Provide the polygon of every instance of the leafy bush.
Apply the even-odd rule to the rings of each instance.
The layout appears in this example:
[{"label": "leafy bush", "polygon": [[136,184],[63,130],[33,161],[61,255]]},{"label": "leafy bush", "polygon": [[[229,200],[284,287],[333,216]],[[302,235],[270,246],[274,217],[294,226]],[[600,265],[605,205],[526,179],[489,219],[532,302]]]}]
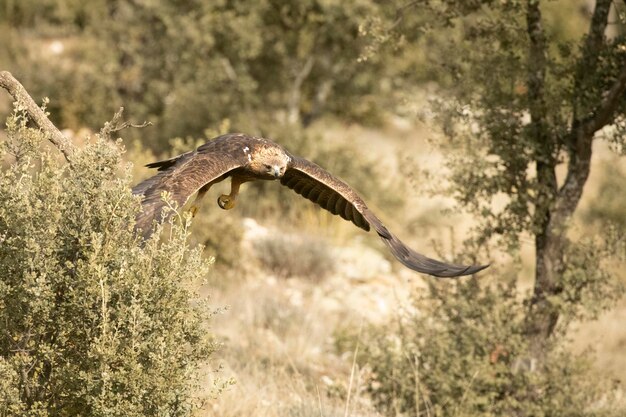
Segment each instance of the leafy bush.
[{"label": "leafy bush", "polygon": [[142,244],[133,233],[134,218],[139,208],[138,200],[130,194],[129,166],[119,175],[122,147],[103,136],[76,151],[69,164],[60,164],[52,153],[41,150],[44,134],[27,126],[26,116],[17,112],[8,120],[8,139],[1,144],[0,159],[8,162],[0,173],[0,415],[57,416],[188,416],[201,400],[195,397],[200,367],[214,349],[205,327],[206,309],[201,302],[191,302],[194,296],[191,285],[204,277],[209,265],[200,255],[200,249],[190,249],[186,244],[187,226],[172,226],[169,239],[161,243],[155,238]]},{"label": "leafy bush", "polygon": [[400,313],[395,323],[370,330],[365,342],[365,351],[360,359],[362,364],[371,367],[372,376],[368,382],[368,389],[378,407],[388,415],[473,416],[563,416],[610,415],[609,405],[597,402],[604,388],[589,370],[589,361],[586,355],[577,356],[567,351],[563,334],[555,334],[541,367],[529,357],[527,339],[524,334],[526,308],[521,300],[513,278],[492,286],[481,284],[475,278],[451,284],[431,284],[426,296],[414,298],[413,310]]}]

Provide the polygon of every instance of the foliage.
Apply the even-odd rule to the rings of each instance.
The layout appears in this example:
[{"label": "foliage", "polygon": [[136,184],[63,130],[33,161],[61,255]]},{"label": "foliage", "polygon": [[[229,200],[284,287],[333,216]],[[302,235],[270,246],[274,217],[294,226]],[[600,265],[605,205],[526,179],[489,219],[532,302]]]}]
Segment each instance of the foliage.
[{"label": "foliage", "polygon": [[[537,99],[532,85],[536,62],[527,27],[528,6],[520,0],[489,4],[488,8],[448,5],[442,12],[459,28],[457,38],[450,39],[441,63],[450,69],[455,84],[447,91],[445,99],[436,103],[438,119],[450,139],[450,148],[463,149],[451,162],[453,173],[453,191],[459,201],[483,219],[482,236],[502,235],[506,243],[516,247],[521,232],[529,231],[534,234],[540,233],[543,199],[554,199],[538,166],[542,163],[567,166],[571,160],[569,138],[573,118],[588,114],[598,103],[614,81],[626,58],[623,49],[624,39],[621,35],[610,39],[600,48],[597,72],[588,71],[584,82],[591,84],[584,88],[576,85],[581,66],[585,65],[583,54],[587,37],[585,33],[563,33],[547,25],[555,23],[553,19],[545,18],[546,32],[545,63],[541,109],[535,110]],[[547,138],[541,137],[536,125],[539,117],[544,121]],[[612,120],[621,125],[624,107],[622,102]],[[504,197],[507,204],[501,206],[493,202]],[[549,16],[550,9],[541,2],[537,2]],[[619,138],[619,131],[615,130],[613,141]]]},{"label": "foliage", "polygon": [[[402,34],[409,31],[440,32],[450,35],[438,44],[441,48],[438,61],[452,80],[433,103],[435,117],[447,138],[451,173],[450,193],[481,221],[470,241],[474,251],[495,241],[505,251],[513,252],[519,249],[521,237],[531,235],[535,244],[536,276],[533,295],[529,304],[528,335],[536,341],[534,351],[538,355],[564,313],[576,315],[593,304],[585,302],[583,287],[605,294],[612,292],[611,275],[587,269],[598,262],[573,262],[572,258],[584,257],[584,245],[570,241],[569,225],[579,203],[590,172],[593,143],[598,138],[608,139],[614,149],[623,149],[626,118],[626,24],[623,13],[616,13],[616,24],[610,24],[610,8],[617,7],[610,0],[597,0],[575,33],[549,16],[558,9],[539,0],[480,1],[466,2],[431,1],[417,13],[414,2],[399,16],[431,14],[432,19],[407,19],[404,26],[387,24],[397,35],[377,36],[379,43],[402,43]],[[564,180],[557,175],[561,169],[566,172]]]},{"label": "foliage", "polygon": [[1,159],[8,162],[0,177],[0,415],[57,416],[189,416],[201,400],[195,397],[201,366],[214,349],[206,328],[207,309],[201,301],[194,302],[193,286],[206,275],[208,264],[201,256],[200,249],[190,249],[186,244],[186,226],[173,226],[168,240],[161,243],[155,238],[142,244],[133,233],[134,218],[139,208],[138,200],[129,192],[129,167],[123,167],[120,178],[122,146],[101,135],[74,154],[70,164],[60,164],[51,152],[41,150],[44,133],[28,127],[26,115],[18,111],[8,119],[8,139],[1,144]]},{"label": "foliage", "polygon": [[[238,1],[188,1],[183,4],[173,0],[145,1],[95,1],[86,6],[81,2],[62,0],[47,0],[44,5],[28,2],[10,2],[0,19],[12,32],[11,58],[4,63],[35,92],[64,98],[51,112],[62,116],[61,125],[76,128],[85,123],[94,126],[123,104],[134,120],[149,119],[159,127],[151,146],[162,149],[169,138],[176,135],[200,136],[205,129],[230,116],[236,129],[260,133],[277,118],[305,124],[328,112],[350,119],[374,123],[380,120],[383,66],[377,58],[363,63],[357,60],[363,41],[359,34],[359,23],[380,8],[376,0]],[[49,51],[49,38],[57,39],[65,48],[56,54]]]},{"label": "foliage", "polygon": [[598,405],[603,393],[608,399],[612,394],[591,372],[588,354],[575,355],[566,350],[566,340],[562,334],[556,335],[552,340],[543,365],[538,365],[528,353],[528,340],[525,334],[525,307],[520,299],[513,279],[509,277],[493,285],[481,284],[478,279],[457,282],[453,285],[430,284],[427,295],[415,295],[411,308],[400,313],[395,322],[371,328],[364,339],[364,352],[359,360],[362,365],[371,368],[371,377],[366,385],[379,409],[391,416],[409,415],[452,416],[571,416],[620,415],[609,403]]}]

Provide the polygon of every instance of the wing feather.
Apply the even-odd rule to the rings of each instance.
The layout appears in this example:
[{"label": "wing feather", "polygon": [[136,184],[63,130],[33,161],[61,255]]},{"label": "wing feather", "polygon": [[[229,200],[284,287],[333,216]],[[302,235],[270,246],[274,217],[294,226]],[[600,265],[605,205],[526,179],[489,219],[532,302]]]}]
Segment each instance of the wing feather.
[{"label": "wing feather", "polygon": [[310,193],[306,196],[304,197],[312,201],[317,201],[320,195],[323,191],[323,187],[318,184],[312,188],[312,189]]},{"label": "wing feather", "polygon": [[342,197],[337,193],[331,193],[327,198],[327,199],[324,203],[324,208],[325,208],[335,215],[337,214],[336,207],[336,202]]},{"label": "wing feather", "polygon": [[294,187],[300,180],[298,177],[294,176],[287,181],[287,182],[282,183],[288,187],[293,189]]},{"label": "wing feather", "polygon": [[303,194],[304,193],[304,189],[308,186],[306,185],[310,185],[310,183],[306,182],[298,182],[294,187],[294,191],[299,194]]},{"label": "wing feather", "polygon": [[344,213],[344,204],[345,200],[341,199],[337,199],[339,200],[335,203],[334,212],[335,210],[336,214],[343,218],[345,214]]},{"label": "wing feather", "polygon": [[345,204],[343,208],[343,218],[349,221],[352,221],[353,217],[352,218],[353,214],[352,206],[349,204]]},{"label": "wing feather", "polygon": [[311,183],[310,183],[302,191],[301,195],[306,198],[309,199],[310,199],[310,195],[312,194],[316,187],[315,184]]},{"label": "wing feather", "polygon": [[351,187],[322,168],[308,160],[290,155],[292,161],[281,180],[282,184],[334,214],[338,214],[343,218],[352,222],[357,226],[367,231],[373,227],[394,256],[403,264],[412,270],[440,277],[452,277],[473,274],[487,267],[489,265],[460,265],[448,263],[429,258],[413,250],[407,246],[388,230],[376,215],[368,209],[365,203]]},{"label": "wing feather", "polygon": [[188,199],[202,187],[222,180],[232,171],[242,166],[246,161],[246,155],[240,150],[246,146],[249,137],[242,135],[232,134],[221,136],[203,145],[195,151],[186,153],[174,158],[149,164],[148,166],[157,168],[161,171],[156,175],[143,181],[133,188],[133,194],[143,196],[142,205],[142,211],[137,215],[135,228],[141,231],[144,238],[149,237],[152,232],[154,220],[161,221],[163,209],[166,205],[162,197],[163,192],[167,192],[171,195],[171,199],[181,208]]}]

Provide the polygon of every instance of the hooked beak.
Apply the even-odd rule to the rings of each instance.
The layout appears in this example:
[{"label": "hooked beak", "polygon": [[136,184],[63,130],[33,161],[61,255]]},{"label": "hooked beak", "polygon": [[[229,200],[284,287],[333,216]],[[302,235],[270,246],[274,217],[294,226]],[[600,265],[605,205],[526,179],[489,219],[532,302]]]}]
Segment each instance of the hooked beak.
[{"label": "hooked beak", "polygon": [[281,169],[279,166],[273,166],[272,169],[272,173],[276,179],[280,177]]}]

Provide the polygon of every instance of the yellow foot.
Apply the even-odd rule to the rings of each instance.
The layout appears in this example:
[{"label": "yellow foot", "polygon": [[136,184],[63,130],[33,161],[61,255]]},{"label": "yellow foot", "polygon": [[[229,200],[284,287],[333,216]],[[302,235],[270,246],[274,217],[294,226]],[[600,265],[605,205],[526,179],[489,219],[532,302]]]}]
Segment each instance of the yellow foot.
[{"label": "yellow foot", "polygon": [[234,199],[227,195],[221,195],[218,199],[218,204],[221,208],[225,210],[229,210],[233,208],[235,205],[235,199]]},{"label": "yellow foot", "polygon": [[199,209],[198,207],[194,205],[189,210],[192,216],[192,218],[195,218],[196,214],[198,213]]}]

